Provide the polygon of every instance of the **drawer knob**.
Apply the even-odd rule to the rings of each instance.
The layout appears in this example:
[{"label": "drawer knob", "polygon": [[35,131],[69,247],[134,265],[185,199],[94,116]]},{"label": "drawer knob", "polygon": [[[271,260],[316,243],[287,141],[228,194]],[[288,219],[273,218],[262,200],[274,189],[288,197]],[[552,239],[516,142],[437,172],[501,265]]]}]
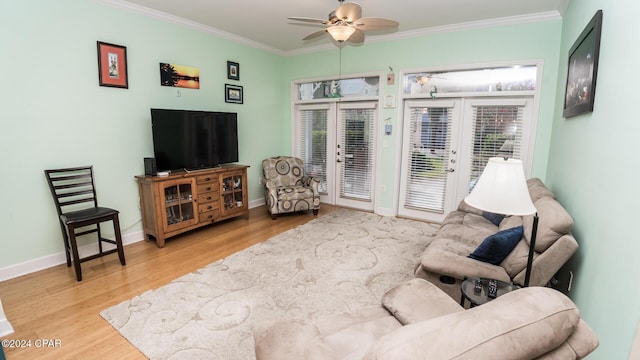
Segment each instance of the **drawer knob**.
[{"label": "drawer knob", "polygon": [[212,197],[210,196],[206,198],[208,199],[206,200],[212,200]]},{"label": "drawer knob", "polygon": [[208,177],[204,179],[206,180],[204,181],[208,181],[212,180]]},{"label": "drawer knob", "polygon": [[208,206],[207,209],[212,209],[212,206]]}]

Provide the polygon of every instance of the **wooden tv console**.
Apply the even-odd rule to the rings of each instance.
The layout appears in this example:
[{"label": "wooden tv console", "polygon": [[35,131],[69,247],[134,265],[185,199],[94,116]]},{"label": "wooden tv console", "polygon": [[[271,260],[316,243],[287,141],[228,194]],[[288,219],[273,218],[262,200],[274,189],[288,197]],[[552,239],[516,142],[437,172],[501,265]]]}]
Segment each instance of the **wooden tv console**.
[{"label": "wooden tv console", "polygon": [[215,168],[185,172],[174,172],[167,176],[135,176],[139,189],[144,234],[147,240],[155,239],[156,245],[161,248],[165,246],[165,239],[218,221],[248,214],[247,170],[249,166],[243,165],[225,165]]}]

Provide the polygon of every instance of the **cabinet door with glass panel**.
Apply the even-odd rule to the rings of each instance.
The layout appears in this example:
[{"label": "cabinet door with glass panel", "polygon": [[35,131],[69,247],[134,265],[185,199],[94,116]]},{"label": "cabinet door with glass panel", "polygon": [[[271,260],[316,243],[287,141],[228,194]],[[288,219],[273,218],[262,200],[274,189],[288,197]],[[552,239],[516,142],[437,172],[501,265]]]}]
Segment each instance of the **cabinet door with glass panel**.
[{"label": "cabinet door with glass panel", "polygon": [[194,225],[198,222],[195,209],[196,209],[193,191],[195,188],[195,178],[188,179],[180,179],[164,182],[160,190],[161,194],[160,201],[161,205],[164,206],[165,214],[163,225],[165,232],[168,232],[189,226]]},{"label": "cabinet door with glass panel", "polygon": [[222,199],[221,210],[222,218],[247,211],[248,209],[248,199],[246,179],[246,170],[236,170],[238,171],[227,172],[220,176],[219,182],[220,184],[220,194]]}]

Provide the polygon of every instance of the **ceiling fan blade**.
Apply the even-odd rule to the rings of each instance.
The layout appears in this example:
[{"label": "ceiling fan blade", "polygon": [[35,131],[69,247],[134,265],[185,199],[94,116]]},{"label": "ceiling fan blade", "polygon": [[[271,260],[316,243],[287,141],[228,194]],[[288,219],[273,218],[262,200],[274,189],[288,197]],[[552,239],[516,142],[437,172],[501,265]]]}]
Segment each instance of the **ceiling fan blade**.
[{"label": "ceiling fan blade", "polygon": [[327,24],[330,23],[326,20],[318,19],[314,18],[298,17],[288,17],[289,20],[299,21],[304,22],[320,24]]},{"label": "ceiling fan blade", "polygon": [[312,33],[302,39],[304,40],[308,40],[316,38],[321,36],[328,32],[324,29]]},{"label": "ceiling fan blade", "polygon": [[394,28],[398,27],[399,23],[393,20],[386,19],[382,18],[374,18],[370,17],[368,18],[361,18],[357,20],[354,24],[357,28],[364,31],[375,30],[382,30]]},{"label": "ceiling fan blade", "polygon": [[348,21],[349,22],[353,22],[361,18],[362,13],[362,9],[360,5],[356,3],[345,3],[336,9],[335,14],[339,19]]},{"label": "ceiling fan blade", "polygon": [[347,41],[354,44],[359,44],[364,42],[365,36],[364,32],[361,30],[356,28],[354,33],[351,35]]}]

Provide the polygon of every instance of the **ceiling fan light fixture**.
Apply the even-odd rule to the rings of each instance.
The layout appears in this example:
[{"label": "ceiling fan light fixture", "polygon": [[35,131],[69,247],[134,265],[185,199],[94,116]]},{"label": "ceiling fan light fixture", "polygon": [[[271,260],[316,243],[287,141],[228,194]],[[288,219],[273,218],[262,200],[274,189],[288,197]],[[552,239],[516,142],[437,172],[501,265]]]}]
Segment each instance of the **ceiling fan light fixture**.
[{"label": "ceiling fan light fixture", "polygon": [[303,38],[303,41],[314,39],[324,35],[329,34],[337,46],[341,48],[347,44],[358,45],[363,43],[365,39],[365,31],[374,30],[386,30],[396,28],[400,25],[396,21],[377,17],[362,17],[362,7],[358,4],[354,2],[344,2],[344,0],[339,0],[340,6],[329,14],[328,20],[300,17],[290,17],[287,19],[325,26],[322,30],[316,31]]},{"label": "ceiling fan light fixture", "polygon": [[335,25],[326,29],[336,42],[342,42],[347,41],[356,30],[356,29],[350,26],[344,25]]}]

